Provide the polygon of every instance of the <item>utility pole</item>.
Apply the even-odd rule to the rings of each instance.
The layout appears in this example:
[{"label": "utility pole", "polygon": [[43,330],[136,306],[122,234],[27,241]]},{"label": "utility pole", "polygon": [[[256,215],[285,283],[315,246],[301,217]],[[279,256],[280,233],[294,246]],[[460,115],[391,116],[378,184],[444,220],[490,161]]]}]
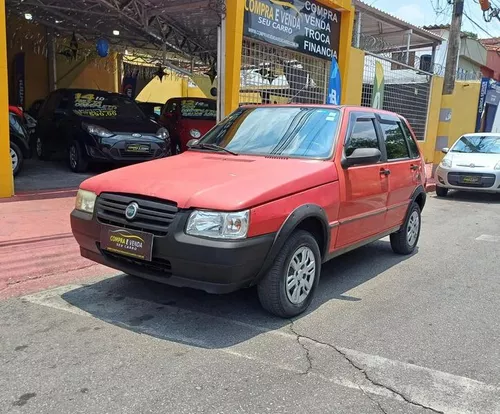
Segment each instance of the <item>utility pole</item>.
[{"label": "utility pole", "polygon": [[452,18],[448,42],[448,47],[446,64],[444,78],[443,95],[451,95],[454,90],[458,65],[458,60],[461,43],[461,30],[464,7],[464,0],[454,0]]}]

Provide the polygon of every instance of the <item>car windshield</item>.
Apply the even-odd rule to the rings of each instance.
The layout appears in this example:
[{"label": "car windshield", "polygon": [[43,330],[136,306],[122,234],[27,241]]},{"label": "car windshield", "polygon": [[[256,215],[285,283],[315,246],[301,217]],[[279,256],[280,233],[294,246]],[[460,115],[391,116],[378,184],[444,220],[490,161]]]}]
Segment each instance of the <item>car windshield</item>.
[{"label": "car windshield", "polygon": [[330,156],[341,113],[337,109],[302,107],[258,107],[256,108],[240,108],[215,127],[199,141],[199,145],[214,145],[239,154],[289,156],[311,158],[326,158]]},{"label": "car windshield", "polygon": [[69,103],[69,109],[78,116],[86,118],[121,120],[121,121],[132,120],[145,119],[146,117],[137,104],[133,101],[124,96],[116,94],[96,93],[83,93],[77,92],[72,94]]},{"label": "car windshield", "polygon": [[472,153],[495,154],[500,154],[500,136],[464,136],[459,139],[450,152],[465,153]]},{"label": "car windshield", "polygon": [[216,100],[205,100],[187,99],[183,99],[180,106],[182,118],[193,119],[216,120],[217,111],[216,104]]}]

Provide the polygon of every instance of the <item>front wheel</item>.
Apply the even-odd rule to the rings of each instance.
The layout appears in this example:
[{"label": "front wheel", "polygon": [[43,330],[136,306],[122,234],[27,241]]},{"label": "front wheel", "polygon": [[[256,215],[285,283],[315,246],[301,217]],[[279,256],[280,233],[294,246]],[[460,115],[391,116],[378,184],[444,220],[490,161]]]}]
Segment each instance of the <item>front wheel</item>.
[{"label": "front wheel", "polygon": [[405,222],[402,228],[398,232],[391,234],[390,239],[392,249],[395,253],[403,255],[411,255],[415,250],[420,236],[421,226],[421,210],[419,205],[414,202],[411,206]]},{"label": "front wheel", "polygon": [[436,186],[436,195],[439,197],[446,197],[448,193],[448,189],[444,187]]},{"label": "front wheel", "polygon": [[321,254],[316,239],[308,232],[301,230],[293,233],[291,237],[287,240],[276,258],[274,263],[258,286],[258,295],[263,308],[274,315],[285,318],[289,318],[303,313],[311,303],[314,292],[319,282],[321,267]]},{"label": "front wheel", "polygon": [[69,164],[70,168],[73,172],[80,173],[86,172],[88,168],[88,161],[85,159],[80,146],[77,141],[73,141],[70,145],[68,150],[69,156]]},{"label": "front wheel", "polygon": [[10,143],[10,153],[12,165],[13,173],[14,177],[18,174],[21,169],[24,159],[21,149],[14,143]]}]

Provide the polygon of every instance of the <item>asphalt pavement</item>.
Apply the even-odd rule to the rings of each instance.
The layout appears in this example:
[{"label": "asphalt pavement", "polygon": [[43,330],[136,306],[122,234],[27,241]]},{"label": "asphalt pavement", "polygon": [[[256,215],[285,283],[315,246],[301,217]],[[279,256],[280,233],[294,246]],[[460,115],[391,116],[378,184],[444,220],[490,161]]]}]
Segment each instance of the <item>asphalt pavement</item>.
[{"label": "asphalt pavement", "polygon": [[0,301],[0,413],[368,413],[500,413],[500,196],[455,193],[446,199],[429,198],[424,214],[422,236],[417,253],[410,257],[394,256],[386,239],[340,257],[324,266],[317,296],[309,312],[291,321],[268,316],[260,307],[254,289],[223,296],[159,285],[119,274],[90,280]]}]

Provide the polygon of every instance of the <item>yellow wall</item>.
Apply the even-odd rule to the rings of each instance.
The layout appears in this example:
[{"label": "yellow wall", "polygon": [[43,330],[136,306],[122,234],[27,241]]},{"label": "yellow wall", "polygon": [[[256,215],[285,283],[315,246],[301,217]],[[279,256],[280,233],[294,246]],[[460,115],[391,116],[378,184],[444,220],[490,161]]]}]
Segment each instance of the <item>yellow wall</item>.
[{"label": "yellow wall", "polygon": [[361,50],[354,48],[352,48],[350,56],[349,72],[349,76],[347,80],[346,92],[342,100],[344,104],[351,105],[361,105],[363,80],[364,66],[365,53]]},{"label": "yellow wall", "polygon": [[7,43],[5,25],[5,0],[0,0],[0,89],[0,197],[9,197],[13,195],[14,189],[11,160],[10,156],[9,143],[8,92],[8,79],[7,56]]},{"label": "yellow wall", "polygon": [[180,97],[193,97],[206,98],[206,96],[199,87],[189,87],[187,78],[178,76],[174,74],[167,74],[167,76],[161,81],[156,77],[148,83],[144,89],[139,94],[136,99],[142,102],[151,102],[164,103],[171,98]]},{"label": "yellow wall", "polygon": [[7,49],[8,61],[8,70],[12,72],[14,58],[17,53],[21,52],[25,52],[25,106],[29,107],[34,100],[45,97],[49,93],[48,70],[47,58],[42,53],[35,53],[35,51],[40,52],[42,47],[46,44],[46,33],[43,27],[29,22],[24,19],[9,18],[7,29],[7,37],[9,40]]},{"label": "yellow wall", "polygon": [[64,81],[58,83],[58,88],[69,87],[69,88],[96,89],[113,92],[119,92],[116,88],[117,65],[116,54],[112,54],[106,58],[97,57],[86,62],[75,78],[71,82],[69,85],[65,85]]},{"label": "yellow wall", "polygon": [[425,137],[425,141],[421,145],[423,150],[426,163],[433,163],[436,141],[438,134],[439,121],[440,107],[441,109],[442,92],[444,80],[442,77],[434,76],[431,85],[430,98],[429,103],[427,125]]},{"label": "yellow wall", "polygon": [[[447,147],[449,147],[462,135],[466,133],[472,133],[475,131],[477,108],[480,90],[480,82],[466,82],[462,81],[456,83],[455,89],[453,95],[443,95],[441,102],[441,111],[451,109],[451,118],[449,122],[439,122],[438,133],[438,137],[447,137]],[[435,149],[433,163],[437,166],[444,156],[440,150]]]}]

